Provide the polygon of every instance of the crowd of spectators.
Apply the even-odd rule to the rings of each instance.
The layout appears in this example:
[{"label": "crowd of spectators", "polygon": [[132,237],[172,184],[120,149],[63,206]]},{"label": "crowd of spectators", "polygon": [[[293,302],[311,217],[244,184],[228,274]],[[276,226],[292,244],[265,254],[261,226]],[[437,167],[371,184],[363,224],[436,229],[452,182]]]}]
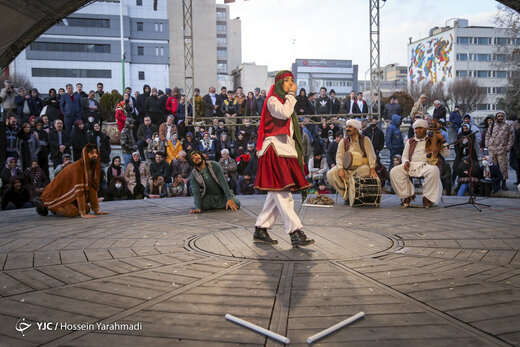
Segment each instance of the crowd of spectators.
[{"label": "crowd of spectators", "polygon": [[[3,109],[0,133],[1,192],[3,209],[26,207],[64,167],[80,158],[83,147],[89,142],[98,145],[103,170],[99,196],[106,200],[115,200],[190,196],[189,176],[192,169],[186,158],[187,152],[196,148],[209,160],[217,161],[224,171],[230,189],[236,194],[260,194],[254,188],[257,163],[256,147],[257,129],[247,117],[259,117],[265,104],[266,91],[258,88],[245,94],[241,87],[234,91],[223,87],[219,93],[211,86],[203,97],[197,87],[194,91],[194,104],[189,103],[178,88],[159,90],[145,84],[141,93],[126,89],[114,112],[120,134],[121,155],[113,156],[109,138],[101,129],[99,100],[105,92],[101,82],[87,94],[79,82],[75,90],[71,83],[58,90],[50,89],[47,97],[42,99],[37,89],[31,89],[28,93],[22,88],[15,88],[7,80],[0,94]],[[406,137],[401,130],[403,114],[397,97],[392,96],[388,104],[381,104],[382,122],[368,116],[368,110],[377,111],[377,103],[368,104],[361,93],[352,92],[342,101],[336,98],[335,91],[322,87],[319,94],[309,93],[302,87],[299,92],[295,109],[301,123],[306,176],[315,191],[323,193],[330,192],[326,176],[328,170],[335,166],[335,158],[338,145],[343,136],[345,118],[354,117],[362,121],[362,133],[371,140],[378,159],[376,170],[383,185],[388,181],[388,174],[392,167],[399,164]],[[501,115],[486,118],[483,133],[474,123],[471,115],[461,115],[457,106],[449,115],[449,120],[458,133],[455,145],[455,161],[451,167],[446,161],[442,175],[446,194],[450,194],[455,185],[459,195],[465,194],[472,179],[485,194],[491,190],[506,189],[507,167],[507,152],[516,150],[516,160],[520,159],[520,122],[507,123]],[[412,109],[411,119],[423,118],[430,122],[437,119],[444,137],[449,142],[446,126],[447,109],[436,100],[433,115],[426,114],[425,97],[421,96]],[[391,159],[388,168],[382,164],[379,155],[385,147],[389,150]],[[206,119],[195,124],[191,120],[194,112]],[[486,154],[479,166],[479,152]],[[48,161],[52,162],[52,177],[50,170]],[[413,136],[413,128],[407,136]]]}]

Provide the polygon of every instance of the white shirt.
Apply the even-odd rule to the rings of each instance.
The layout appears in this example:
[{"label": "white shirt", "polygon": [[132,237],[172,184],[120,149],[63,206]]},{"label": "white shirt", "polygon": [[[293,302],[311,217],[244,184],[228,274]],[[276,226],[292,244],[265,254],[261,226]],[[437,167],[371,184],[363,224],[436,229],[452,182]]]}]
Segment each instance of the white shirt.
[{"label": "white shirt", "polygon": [[363,100],[358,100],[356,101],[361,112],[363,111]]},{"label": "white shirt", "polygon": [[171,130],[172,126],[167,126],[166,140],[168,140],[166,141],[170,140],[171,136]]},{"label": "white shirt", "polygon": [[351,99],[350,100],[350,108],[349,113],[352,113],[353,111],[353,106],[356,101]]},{"label": "white shirt", "polygon": [[294,93],[288,93],[285,98],[285,102],[283,105],[275,96],[271,96],[267,101],[267,107],[272,116],[279,119],[289,119],[290,136],[283,134],[271,136],[265,138],[261,150],[257,152],[258,158],[263,155],[270,145],[273,145],[277,155],[279,156],[297,158],[297,152],[295,146],[295,142],[293,139],[293,126],[291,117],[296,103],[296,99]]}]

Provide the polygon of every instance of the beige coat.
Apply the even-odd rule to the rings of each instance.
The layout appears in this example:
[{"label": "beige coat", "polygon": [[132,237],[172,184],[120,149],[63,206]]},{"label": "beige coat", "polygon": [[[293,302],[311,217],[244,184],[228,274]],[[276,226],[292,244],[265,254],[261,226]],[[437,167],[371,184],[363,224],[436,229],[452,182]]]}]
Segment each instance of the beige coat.
[{"label": "beige coat", "polygon": [[[129,191],[134,195],[134,190],[137,184],[136,177],[134,170],[134,166],[131,161],[126,168],[124,177],[127,183]],[[142,161],[139,167],[140,177],[140,181],[144,189],[150,176],[150,173],[147,165]]]}]

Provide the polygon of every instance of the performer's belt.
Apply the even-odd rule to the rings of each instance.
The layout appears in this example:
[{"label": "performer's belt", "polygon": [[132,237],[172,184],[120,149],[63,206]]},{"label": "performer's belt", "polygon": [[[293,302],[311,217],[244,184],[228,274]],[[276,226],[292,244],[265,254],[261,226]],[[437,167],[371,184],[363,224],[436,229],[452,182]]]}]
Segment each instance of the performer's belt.
[{"label": "performer's belt", "polygon": [[346,170],[354,170],[362,166],[363,165],[368,165],[368,158],[364,157],[363,156],[362,154],[358,152],[354,152],[346,151],[343,157],[343,168]]}]

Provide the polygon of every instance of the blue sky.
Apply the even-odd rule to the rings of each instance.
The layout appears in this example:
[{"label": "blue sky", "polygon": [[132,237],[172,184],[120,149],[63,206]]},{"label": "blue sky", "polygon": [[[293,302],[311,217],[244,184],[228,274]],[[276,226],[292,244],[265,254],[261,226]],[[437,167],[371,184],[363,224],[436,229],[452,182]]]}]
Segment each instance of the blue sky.
[{"label": "blue sky", "polygon": [[[369,0],[237,0],[231,5],[231,18],[240,17],[242,21],[242,60],[268,66],[269,70],[288,69],[295,58],[340,59],[352,59],[354,63],[359,65],[359,79],[363,79],[369,66]],[[381,10],[381,66],[391,63],[407,64],[407,45],[409,36],[416,40],[427,35],[430,28],[436,26],[443,26],[448,19],[456,17],[469,19],[469,25],[492,26],[493,16],[497,9],[497,2],[492,0],[387,0]]]}]

